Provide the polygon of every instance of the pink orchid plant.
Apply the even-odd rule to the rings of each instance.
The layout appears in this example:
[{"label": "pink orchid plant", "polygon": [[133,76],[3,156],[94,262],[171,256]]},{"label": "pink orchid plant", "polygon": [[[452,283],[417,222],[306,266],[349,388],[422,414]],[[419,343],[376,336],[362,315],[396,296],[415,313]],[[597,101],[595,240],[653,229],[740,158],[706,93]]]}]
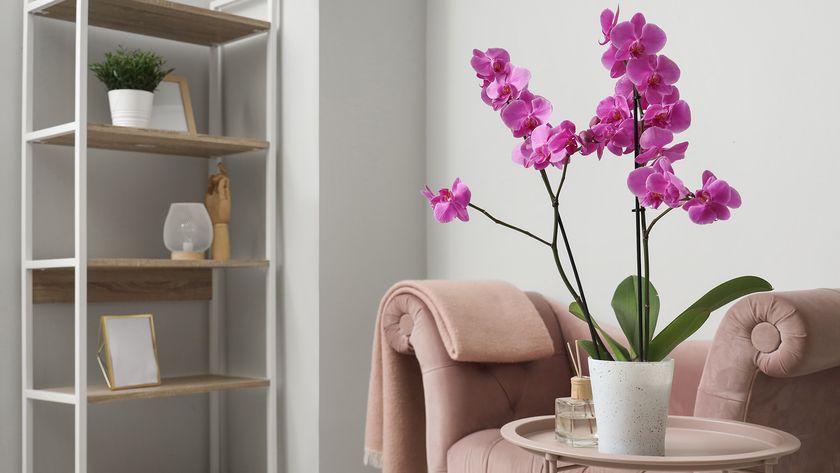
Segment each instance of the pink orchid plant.
[{"label": "pink orchid plant", "polygon": [[[710,171],[703,172],[700,188],[692,192],[676,174],[673,165],[686,157],[689,142],[676,140],[675,135],[688,129],[691,123],[691,108],[681,97],[676,85],[680,78],[680,69],[674,61],[660,53],[666,45],[667,36],[659,26],[647,22],[643,14],[637,13],[628,21],[619,22],[619,11],[605,9],[600,16],[602,38],[599,43],[607,48],[600,59],[612,78],[617,79],[613,94],[601,100],[586,128],[579,131],[573,122],[565,120],[554,126],[551,121],[552,103],[528,89],[531,75],[528,69],[514,65],[506,49],[474,50],[470,63],[480,81],[482,100],[497,112],[515,138],[523,140],[513,148],[512,159],[517,165],[537,171],[551,204],[552,238],[547,239],[497,218],[472,202],[470,188],[459,179],[436,194],[426,187],[423,192],[439,222],[468,221],[470,207],[496,223],[520,233],[550,248],[554,262],[564,284],[574,300],[569,311],[587,323],[592,340],[581,344],[593,358],[622,361],[660,361],[699,328],[713,311],[738,298],[754,292],[772,290],[771,285],[759,277],[745,276],[727,281],[708,292],[654,336],[659,307],[659,297],[650,280],[650,254],[648,242],[654,225],[674,209],[683,209],[692,222],[703,225],[730,219],[731,210],[741,207],[741,196],[727,181],[719,179]],[[619,158],[633,154],[632,168],[627,177],[628,190],[634,195],[636,272],[619,283],[612,300],[612,307],[628,343],[626,348],[600,328],[590,311],[559,206],[562,188],[574,155],[587,156],[595,153],[600,161],[605,150]],[[646,211],[664,208],[648,224]],[[548,173],[560,172],[559,183],[555,188]],[[561,252],[565,252],[568,266],[562,261]]]}]

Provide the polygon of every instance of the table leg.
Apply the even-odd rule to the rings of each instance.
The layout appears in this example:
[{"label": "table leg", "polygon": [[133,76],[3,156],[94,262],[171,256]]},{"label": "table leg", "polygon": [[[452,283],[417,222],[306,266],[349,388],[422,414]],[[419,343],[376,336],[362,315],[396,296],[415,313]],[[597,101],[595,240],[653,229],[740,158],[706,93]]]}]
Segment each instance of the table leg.
[{"label": "table leg", "polygon": [[558,473],[557,466],[557,458],[555,455],[547,454],[545,456],[545,464],[544,473]]}]

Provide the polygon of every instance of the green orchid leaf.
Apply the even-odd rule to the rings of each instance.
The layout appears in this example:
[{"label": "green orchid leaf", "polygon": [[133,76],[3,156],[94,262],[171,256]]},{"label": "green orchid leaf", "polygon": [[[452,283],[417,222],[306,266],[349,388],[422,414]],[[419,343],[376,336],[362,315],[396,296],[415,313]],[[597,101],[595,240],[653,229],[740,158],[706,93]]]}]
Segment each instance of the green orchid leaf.
[{"label": "green orchid leaf", "polygon": [[650,342],[647,354],[648,361],[661,361],[677,346],[698,330],[706,321],[713,311],[739,298],[752,293],[773,290],[772,286],[765,280],[754,276],[745,276],[730,280],[719,285],[706,294],[677,317]]},{"label": "green orchid leaf", "polygon": [[752,293],[769,291],[773,290],[772,285],[764,279],[753,276],[742,276],[725,282],[717,286],[702,297],[689,307],[689,309],[702,307],[712,312],[731,302],[744,296]]},{"label": "green orchid leaf", "polygon": [[711,313],[707,310],[703,308],[690,308],[682,313],[667,326],[650,342],[646,355],[647,361],[653,362],[662,360],[675,348],[700,328],[706,321]]},{"label": "green orchid leaf", "polygon": [[[641,331],[638,322],[638,298],[639,278],[635,276],[628,276],[617,287],[612,300],[611,305],[621,328],[631,346],[631,352],[634,358],[639,346]],[[659,314],[660,304],[658,293],[652,283],[650,283],[650,299],[649,336],[654,333]],[[644,278],[642,278],[642,298],[645,296]]]},{"label": "green orchid leaf", "polygon": [[590,357],[594,359],[598,359],[595,348],[594,343],[590,340],[579,340],[578,343],[580,347],[587,353],[588,353]]},{"label": "green orchid leaf", "polygon": [[[615,340],[599,326],[593,317],[592,322],[598,333],[608,346],[614,357],[618,361],[632,361],[635,357],[623,346]],[[578,318],[583,321],[586,322],[585,316],[581,307],[576,301],[569,305],[569,311]],[[594,343],[592,345],[592,352],[589,352],[592,357],[596,359]],[[579,342],[583,344],[584,340]],[[590,343],[592,341],[586,341]]]},{"label": "green orchid leaf", "polygon": [[[572,302],[569,307],[569,311],[578,318],[584,321],[586,321],[582,308],[577,302]],[[594,324],[594,319],[593,322]]]}]

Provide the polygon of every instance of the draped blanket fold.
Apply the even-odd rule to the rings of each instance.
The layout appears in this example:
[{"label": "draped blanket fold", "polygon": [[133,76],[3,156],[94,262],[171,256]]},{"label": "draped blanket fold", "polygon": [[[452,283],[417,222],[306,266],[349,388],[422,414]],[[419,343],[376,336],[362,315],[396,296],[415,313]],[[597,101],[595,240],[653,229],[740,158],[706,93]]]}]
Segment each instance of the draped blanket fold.
[{"label": "draped blanket fold", "polygon": [[554,354],[554,345],[543,320],[525,293],[508,283],[497,281],[451,281],[422,280],[400,282],[390,288],[380,303],[375,329],[367,410],[364,464],[382,468],[384,473],[425,473],[425,415],[422,373],[410,345],[410,333],[419,313],[409,313],[409,309],[427,313],[433,320],[449,356],[458,362],[511,363],[540,359]]}]

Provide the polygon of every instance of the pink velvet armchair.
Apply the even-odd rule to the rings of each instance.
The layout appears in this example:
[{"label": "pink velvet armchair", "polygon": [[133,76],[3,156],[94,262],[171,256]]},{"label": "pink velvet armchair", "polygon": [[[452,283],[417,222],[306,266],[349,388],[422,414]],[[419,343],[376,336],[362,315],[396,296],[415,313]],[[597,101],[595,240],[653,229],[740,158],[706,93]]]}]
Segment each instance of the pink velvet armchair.
[{"label": "pink velvet armchair", "polygon": [[[778,472],[840,473],[840,290],[820,289],[806,291],[765,293],[745,297],[728,311],[712,342],[686,342],[672,353],[676,366],[671,404],[671,413],[740,420],[778,428],[794,434],[803,442],[801,451],[782,460]],[[449,358],[439,334],[423,309],[393,320],[399,326],[387,342],[394,350],[415,357],[421,369],[426,413],[426,457],[429,473],[498,473],[541,472],[543,461],[505,442],[499,435],[500,426],[514,419],[552,413],[554,399],[569,394],[571,366],[563,348],[566,340],[589,338],[587,328],[558,303],[535,293],[527,294],[547,324],[555,345],[554,357],[513,364],[459,363]],[[614,471],[588,468],[587,473]]]}]

